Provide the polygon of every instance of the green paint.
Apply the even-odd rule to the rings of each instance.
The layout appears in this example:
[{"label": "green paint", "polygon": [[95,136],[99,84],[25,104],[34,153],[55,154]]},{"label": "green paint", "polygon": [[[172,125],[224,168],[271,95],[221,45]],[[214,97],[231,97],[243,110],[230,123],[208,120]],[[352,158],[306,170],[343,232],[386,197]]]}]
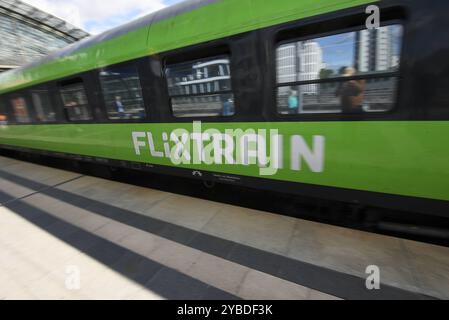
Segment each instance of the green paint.
[{"label": "green paint", "polygon": [[[273,176],[266,176],[262,178],[353,189],[449,201],[449,149],[445,147],[444,139],[449,135],[449,121],[435,121],[399,122],[389,121],[385,122],[264,123],[203,124],[203,130],[215,128],[224,133],[226,129],[278,129],[280,134],[284,135],[284,157],[287,165]],[[162,133],[181,128],[192,131],[192,124],[113,124],[109,125],[52,125],[30,126],[5,126],[0,129],[0,143],[44,150],[163,165],[174,166],[169,159],[151,157],[149,151],[143,147],[141,156],[136,155],[132,138],[132,131],[152,132],[155,138],[157,150],[164,150],[161,138]],[[326,137],[324,172],[320,173],[312,172],[305,164],[302,171],[290,171],[290,163],[289,136],[300,135],[309,143],[316,134]],[[186,168],[247,176],[259,177],[259,166],[227,165],[180,165]]]},{"label": "green paint", "polygon": [[69,56],[27,69],[20,69],[0,75],[0,94],[95,69],[109,65],[208,41],[286,22],[300,19],[360,5],[376,2],[371,0],[231,0],[223,0],[180,15],[128,33],[105,42],[101,42],[86,49],[81,50]]},{"label": "green paint", "polygon": [[[405,122],[359,122],[223,124],[203,124],[203,129],[216,128],[223,132],[227,129],[278,129],[280,134],[284,135],[284,157],[287,165],[273,176],[263,178],[402,195],[449,201],[449,149],[445,147],[444,139],[449,135],[449,122]],[[22,69],[0,75],[0,94],[112,64],[244,32],[372,2],[368,0],[343,1],[339,0],[225,0],[157,23],[77,52],[72,55],[29,69]],[[136,155],[131,135],[132,131],[150,131],[157,137],[166,132],[179,128],[191,129],[192,124],[126,124],[94,125],[79,125],[0,126],[0,144],[13,145],[36,149],[171,166],[170,159],[151,157],[148,152]],[[301,135],[310,143],[314,135],[323,135],[326,139],[324,172],[319,173],[313,172],[305,165],[301,171],[291,171],[290,164],[289,136]],[[187,168],[247,176],[259,177],[259,167],[238,165],[181,165]],[[159,137],[156,149],[162,150],[163,146]]]}]

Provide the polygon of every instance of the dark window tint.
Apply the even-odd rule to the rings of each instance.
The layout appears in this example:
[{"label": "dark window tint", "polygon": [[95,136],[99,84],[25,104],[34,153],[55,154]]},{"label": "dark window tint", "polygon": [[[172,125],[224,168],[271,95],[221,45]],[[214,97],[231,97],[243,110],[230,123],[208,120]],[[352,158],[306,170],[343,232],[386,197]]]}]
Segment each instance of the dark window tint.
[{"label": "dark window tint", "polygon": [[53,122],[57,120],[56,118],[57,116],[54,108],[51,101],[50,95],[48,90],[44,89],[40,90],[31,90],[31,96],[36,116],[36,120],[39,122]]},{"label": "dark window tint", "polygon": [[277,82],[278,112],[282,114],[327,113],[347,113],[384,112],[392,109],[395,102],[397,86],[397,73],[399,69],[402,39],[402,25],[391,25],[372,30],[362,30],[302,41],[294,41],[280,45],[277,49]]},{"label": "dark window tint", "polygon": [[31,123],[31,118],[29,106],[27,102],[25,97],[20,95],[16,95],[18,96],[13,96],[10,100],[11,105],[14,118],[17,123]]},{"label": "dark window tint", "polygon": [[108,113],[108,117],[112,120],[129,119],[142,119],[146,117],[145,107],[142,95],[142,90],[138,73],[137,68],[133,66],[125,66],[121,67],[112,67],[103,69],[100,73],[100,80],[104,98]]},{"label": "dark window tint", "polygon": [[87,121],[92,119],[91,111],[90,110],[86,93],[84,86],[82,82],[72,83],[73,84],[62,85],[60,88],[60,92],[64,107],[68,120],[73,121]]},{"label": "dark window tint", "polygon": [[230,61],[229,56],[223,55],[178,64],[168,65],[165,71],[167,80],[168,89],[174,116],[179,117],[200,117],[231,116],[235,114],[234,97],[232,90],[231,79]]}]

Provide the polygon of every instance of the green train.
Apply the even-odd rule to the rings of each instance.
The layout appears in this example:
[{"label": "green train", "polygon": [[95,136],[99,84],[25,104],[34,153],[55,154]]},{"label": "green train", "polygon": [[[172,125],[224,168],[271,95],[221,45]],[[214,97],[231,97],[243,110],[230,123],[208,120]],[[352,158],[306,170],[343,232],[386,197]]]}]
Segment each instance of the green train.
[{"label": "green train", "polygon": [[26,66],[0,75],[0,148],[167,174],[185,176],[206,181],[234,184],[356,204],[446,216],[449,212],[449,18],[449,1],[394,0],[388,1],[351,0],[190,0],[162,10],[100,35],[91,37]]}]

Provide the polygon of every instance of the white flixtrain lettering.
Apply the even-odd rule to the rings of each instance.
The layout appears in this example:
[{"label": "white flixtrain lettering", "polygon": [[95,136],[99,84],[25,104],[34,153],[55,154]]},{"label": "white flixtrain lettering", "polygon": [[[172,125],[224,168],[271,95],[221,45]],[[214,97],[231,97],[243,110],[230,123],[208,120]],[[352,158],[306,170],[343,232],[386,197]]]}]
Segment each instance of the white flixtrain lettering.
[{"label": "white flixtrain lettering", "polygon": [[293,171],[303,171],[307,167],[312,173],[322,173],[325,168],[325,160],[326,140],[324,136],[314,134],[309,144],[302,135],[294,135],[288,140],[276,130],[255,130],[251,129],[244,131],[240,129],[232,130],[227,130],[223,133],[216,129],[209,129],[203,132],[200,123],[195,122],[193,128],[193,132],[183,129],[173,130],[170,134],[163,132],[160,137],[163,146],[163,150],[156,148],[160,144],[153,132],[132,132],[132,139],[136,156],[144,156],[143,149],[147,149],[146,155],[156,158],[167,158],[175,165],[233,165],[252,166],[257,165],[261,176],[272,176],[285,167],[284,150],[285,146],[284,142],[289,141],[290,163],[289,169]]},{"label": "white flixtrain lettering", "polygon": [[305,140],[302,136],[295,135],[291,137],[291,170],[298,171],[302,171],[302,160],[307,163],[309,167],[312,172],[319,173],[324,171],[325,147],[325,137],[321,136],[313,136],[313,149],[309,148]]}]

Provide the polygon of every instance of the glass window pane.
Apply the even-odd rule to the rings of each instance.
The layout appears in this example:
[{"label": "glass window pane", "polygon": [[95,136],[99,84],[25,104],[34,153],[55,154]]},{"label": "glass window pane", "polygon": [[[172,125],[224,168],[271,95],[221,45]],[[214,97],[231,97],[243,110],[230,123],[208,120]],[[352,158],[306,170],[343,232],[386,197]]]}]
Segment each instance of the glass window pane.
[{"label": "glass window pane", "polygon": [[19,123],[29,123],[31,122],[31,118],[28,105],[25,98],[21,96],[17,96],[11,99],[11,104],[15,121]]},{"label": "glass window pane", "polygon": [[302,41],[297,41],[281,45],[277,50],[277,83],[284,83],[314,80],[352,75],[367,74],[382,72],[392,72],[398,70],[400,59],[403,29],[401,25],[392,25],[373,30],[362,30]]},{"label": "glass window pane", "polygon": [[398,79],[394,77],[382,78],[361,80],[341,81],[334,81],[326,83],[282,87],[278,88],[278,112],[281,114],[301,114],[334,113],[359,113],[384,112],[392,109],[396,100],[396,94]]},{"label": "glass window pane", "polygon": [[179,117],[204,117],[231,116],[235,114],[234,98],[232,91],[230,64],[230,58],[226,55],[222,55],[188,62],[170,65],[165,70],[168,88],[174,116]]},{"label": "glass window pane", "polygon": [[0,125],[5,124],[8,120],[8,115],[5,101],[4,100],[1,96],[0,98]]},{"label": "glass window pane", "polygon": [[114,67],[103,69],[100,73],[100,80],[104,97],[108,112],[108,117],[113,120],[126,119],[142,119],[146,117],[145,109],[139,75],[135,66],[125,66],[123,67]]},{"label": "glass window pane", "polygon": [[52,122],[56,121],[56,114],[52,104],[48,90],[32,90],[31,93],[33,103],[36,115],[37,122]]},{"label": "glass window pane", "polygon": [[62,99],[66,115],[70,121],[87,121],[92,119],[91,112],[88,103],[87,97],[83,83],[79,82],[73,84],[61,86],[60,92]]},{"label": "glass window pane", "polygon": [[235,111],[233,94],[214,94],[216,95],[192,96],[176,97],[171,99],[174,117],[205,117],[228,116],[234,115]]}]

